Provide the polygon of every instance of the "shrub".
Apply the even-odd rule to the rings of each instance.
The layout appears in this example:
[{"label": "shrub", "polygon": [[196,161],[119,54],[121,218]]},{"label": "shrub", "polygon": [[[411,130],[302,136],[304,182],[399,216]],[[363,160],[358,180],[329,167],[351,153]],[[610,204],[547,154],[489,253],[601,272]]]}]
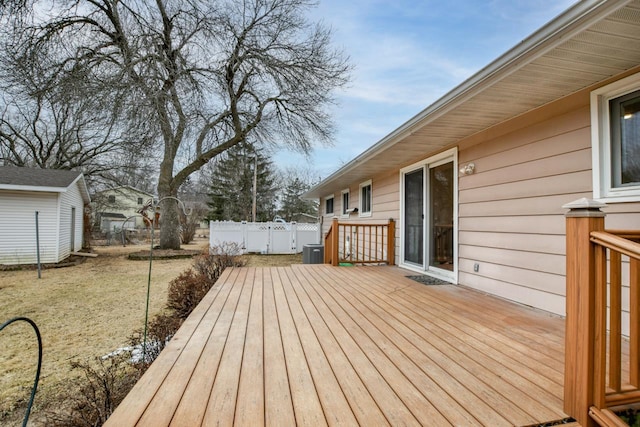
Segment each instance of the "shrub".
[{"label": "shrub", "polygon": [[[165,348],[169,341],[182,324],[182,319],[178,317],[172,312],[168,313],[161,313],[155,316],[148,324],[147,335],[146,349],[143,348],[144,344],[143,330],[139,330],[130,335],[129,339],[130,345],[136,349],[133,355],[133,359],[135,363],[135,367],[140,370],[140,375],[145,372],[150,365],[159,355],[161,351]],[[135,353],[138,353],[137,357]]]},{"label": "shrub", "polygon": [[204,276],[206,280],[211,286],[215,283],[222,273],[228,267],[239,267],[245,264],[240,246],[236,243],[230,242],[224,242],[220,244],[207,249],[202,255],[194,258],[194,269],[200,274]]},{"label": "shrub", "polygon": [[126,353],[105,359],[97,358],[94,364],[75,362],[71,364],[72,370],[77,369],[82,371],[83,375],[75,384],[67,388],[69,396],[60,396],[61,404],[60,409],[47,414],[47,425],[58,427],[90,427],[102,425],[113,412],[117,406],[124,398],[139,378],[139,372],[131,367],[128,362],[130,355]]},{"label": "shrub", "polygon": [[186,222],[181,225],[180,233],[181,237],[181,241],[183,244],[187,244],[193,241],[199,224],[194,222]]},{"label": "shrub", "polygon": [[177,317],[185,320],[188,316],[206,294],[210,288],[210,286],[204,276],[190,269],[182,273],[176,278],[170,282],[167,300],[167,307],[174,312]]},{"label": "shrub", "polygon": [[191,203],[189,209],[189,213],[188,215],[183,212],[180,213],[180,224],[181,228],[180,230],[181,240],[183,244],[187,244],[193,241],[197,230],[200,224],[200,220],[206,216],[208,209],[204,206]]}]

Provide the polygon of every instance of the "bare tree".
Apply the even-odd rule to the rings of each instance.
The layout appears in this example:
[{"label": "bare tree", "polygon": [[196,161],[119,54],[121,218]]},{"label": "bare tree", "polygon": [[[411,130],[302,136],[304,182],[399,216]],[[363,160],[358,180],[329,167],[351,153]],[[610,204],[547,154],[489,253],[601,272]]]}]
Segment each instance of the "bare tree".
[{"label": "bare tree", "polygon": [[141,152],[145,144],[143,140],[129,140],[133,135],[122,133],[110,117],[102,116],[89,106],[81,101],[72,103],[55,101],[38,93],[24,100],[4,98],[0,103],[0,163],[21,166],[57,169],[80,169],[84,172],[91,184],[101,181],[116,181],[117,171],[124,170],[127,150]]},{"label": "bare tree", "polygon": [[71,78],[61,79],[52,78],[48,57],[40,52],[33,53],[33,57],[29,57],[7,48],[7,54],[0,57],[0,88],[2,92],[0,99],[0,163],[13,165],[54,169],[81,169],[92,187],[105,183],[121,183],[129,177],[130,165],[143,163],[137,158],[131,159],[130,153],[140,154],[148,151],[152,137],[147,128],[135,129],[123,127],[120,123],[123,110],[112,94],[92,90],[90,76],[78,73]]},{"label": "bare tree", "polygon": [[[147,128],[150,134],[157,134],[161,158],[158,173],[157,194],[162,201],[160,244],[162,248],[178,248],[180,244],[178,207],[172,199],[185,179],[222,152],[245,140],[258,140],[287,145],[303,151],[309,150],[314,141],[328,141],[333,130],[326,106],[333,101],[332,91],[346,83],[349,67],[344,55],[332,48],[329,28],[308,22],[306,15],[313,2],[304,0],[59,0],[4,0],[4,26],[12,35],[6,48],[14,47],[15,56],[25,63],[36,61],[49,72],[43,90],[55,92],[59,87],[73,87],[78,80],[101,99],[113,100],[121,127],[132,129]],[[15,9],[7,15],[9,5]]]}]

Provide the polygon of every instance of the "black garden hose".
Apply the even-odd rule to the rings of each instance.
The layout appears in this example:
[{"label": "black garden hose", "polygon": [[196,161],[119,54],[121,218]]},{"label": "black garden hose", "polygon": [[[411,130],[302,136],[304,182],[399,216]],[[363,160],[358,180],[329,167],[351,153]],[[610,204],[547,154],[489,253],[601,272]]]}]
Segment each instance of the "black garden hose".
[{"label": "black garden hose", "polygon": [[38,362],[36,374],[34,383],[28,405],[26,411],[22,426],[26,427],[27,425],[30,414],[34,400],[40,375],[42,360],[42,341],[40,332],[36,324],[31,319],[24,317],[15,317],[3,323],[0,327],[0,332],[7,326],[15,322],[20,321],[24,321],[30,324],[33,328],[36,334],[38,342]]}]

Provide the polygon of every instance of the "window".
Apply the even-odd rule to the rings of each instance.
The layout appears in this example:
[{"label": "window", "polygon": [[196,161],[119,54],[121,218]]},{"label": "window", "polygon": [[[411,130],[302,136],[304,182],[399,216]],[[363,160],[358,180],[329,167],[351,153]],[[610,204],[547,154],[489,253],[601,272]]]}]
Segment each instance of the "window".
[{"label": "window", "polygon": [[143,199],[142,197],[138,197],[137,199],[137,203],[138,205],[142,205],[143,203]]},{"label": "window", "polygon": [[603,199],[607,202],[640,201],[640,73],[626,78],[596,90],[591,96],[592,132],[594,198]]},{"label": "window", "polygon": [[334,197],[332,196],[325,198],[325,214],[329,215],[334,213]]},{"label": "window", "polygon": [[370,180],[360,184],[359,214],[362,217],[371,216],[372,212],[372,181]]},{"label": "window", "polygon": [[612,179],[613,187],[620,187],[640,184],[640,90],[609,101],[612,162]]},{"label": "window", "polygon": [[342,216],[348,216],[350,212],[348,212],[349,208],[349,190],[347,189],[342,191]]},{"label": "window", "polygon": [[108,202],[111,203],[115,203],[116,197],[115,199],[115,195],[109,195],[108,198]]}]

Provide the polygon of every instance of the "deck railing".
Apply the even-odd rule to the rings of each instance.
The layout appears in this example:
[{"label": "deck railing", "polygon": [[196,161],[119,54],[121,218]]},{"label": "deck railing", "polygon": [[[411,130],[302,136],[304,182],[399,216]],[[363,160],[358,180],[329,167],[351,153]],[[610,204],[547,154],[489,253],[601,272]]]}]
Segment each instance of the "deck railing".
[{"label": "deck railing", "polygon": [[[565,206],[571,210],[567,214],[567,306],[565,368],[565,411],[584,426],[617,426],[624,425],[609,408],[640,402],[640,242],[640,231],[617,231],[604,229],[604,214],[599,209],[605,205],[592,201],[582,200]],[[623,304],[623,292],[628,283],[629,304]],[[623,362],[623,344],[628,339],[629,353]]]},{"label": "deck railing", "polygon": [[334,218],[331,226],[324,239],[325,243],[324,262],[336,266],[341,263],[360,264],[376,264],[385,263],[392,266],[395,261],[395,222],[392,218],[386,224],[366,223],[342,223]]}]

